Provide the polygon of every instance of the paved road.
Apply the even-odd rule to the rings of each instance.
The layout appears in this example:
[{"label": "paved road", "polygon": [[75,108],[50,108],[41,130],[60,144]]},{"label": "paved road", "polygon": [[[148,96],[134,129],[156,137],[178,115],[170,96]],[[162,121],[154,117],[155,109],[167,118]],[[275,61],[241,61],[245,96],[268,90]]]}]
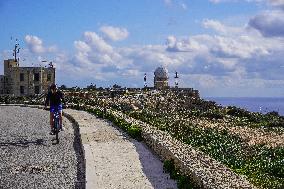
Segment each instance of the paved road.
[{"label": "paved road", "polygon": [[83,160],[82,151],[77,133],[78,131],[74,125],[65,118],[64,121],[65,131],[60,133],[60,143],[55,145],[54,145],[52,140],[54,136],[49,135],[50,128],[48,122],[49,118],[49,114],[47,111],[38,109],[12,106],[0,106],[0,189],[5,188],[77,188],[84,188],[85,184],[85,166]]}]

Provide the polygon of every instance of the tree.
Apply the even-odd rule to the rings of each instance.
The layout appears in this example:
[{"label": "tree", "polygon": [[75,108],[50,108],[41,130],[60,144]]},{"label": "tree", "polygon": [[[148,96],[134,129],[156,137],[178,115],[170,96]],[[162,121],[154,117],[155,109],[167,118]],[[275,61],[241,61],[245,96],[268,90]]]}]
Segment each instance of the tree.
[{"label": "tree", "polygon": [[66,84],[65,86],[64,84],[60,86],[59,89],[62,90],[66,90],[67,89]]},{"label": "tree", "polygon": [[96,89],[96,85],[90,84],[92,85],[87,86],[87,89],[91,90]]},{"label": "tree", "polygon": [[118,89],[120,89],[122,87],[116,84],[115,85],[114,83],[113,88]]}]

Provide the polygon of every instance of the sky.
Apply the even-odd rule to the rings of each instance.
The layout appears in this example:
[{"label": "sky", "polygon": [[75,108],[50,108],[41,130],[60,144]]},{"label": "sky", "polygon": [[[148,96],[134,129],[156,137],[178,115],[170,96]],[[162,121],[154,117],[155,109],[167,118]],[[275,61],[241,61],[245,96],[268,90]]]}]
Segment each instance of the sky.
[{"label": "sky", "polygon": [[[174,77],[177,70],[179,77],[179,86],[193,88],[199,90],[202,97],[280,97],[284,96],[284,0],[138,0],[60,0],[38,1],[26,0],[0,0],[0,62],[5,59],[12,58],[12,50],[17,39],[20,46],[20,66],[46,66],[48,62],[52,61],[56,68],[56,83],[60,85],[85,87],[92,83],[99,87],[108,87],[116,84],[126,87],[144,87],[144,75],[146,72],[148,86],[153,86],[154,71],[157,67],[162,66],[168,69],[170,86],[174,86]],[[0,74],[3,74],[3,63],[0,67]]]}]

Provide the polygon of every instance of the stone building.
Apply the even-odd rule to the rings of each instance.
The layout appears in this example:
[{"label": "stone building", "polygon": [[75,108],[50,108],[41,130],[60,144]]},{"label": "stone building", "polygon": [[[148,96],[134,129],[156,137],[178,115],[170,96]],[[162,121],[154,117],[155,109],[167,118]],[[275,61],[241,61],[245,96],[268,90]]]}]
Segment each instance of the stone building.
[{"label": "stone building", "polygon": [[50,85],[55,82],[55,69],[51,64],[49,68],[39,67],[19,67],[19,60],[15,59],[4,60],[4,75],[0,75],[0,94],[5,94],[19,96],[23,96],[41,94],[47,92]]},{"label": "stone building", "polygon": [[[177,72],[175,72],[175,78],[174,76],[175,81],[175,85],[174,87],[170,87],[168,83],[169,81],[169,77],[168,70],[164,67],[159,67],[155,70],[154,75],[154,88],[150,87],[146,87],[149,89],[168,89],[175,92],[178,95],[184,95],[193,97],[198,98],[200,98],[199,91],[192,88],[180,88],[178,85],[178,80],[179,78]],[[145,79],[144,80],[145,82]]]},{"label": "stone building", "polygon": [[155,70],[154,75],[154,88],[157,89],[164,89],[169,88],[168,81],[169,77],[168,76],[168,70],[164,67],[159,67]]}]

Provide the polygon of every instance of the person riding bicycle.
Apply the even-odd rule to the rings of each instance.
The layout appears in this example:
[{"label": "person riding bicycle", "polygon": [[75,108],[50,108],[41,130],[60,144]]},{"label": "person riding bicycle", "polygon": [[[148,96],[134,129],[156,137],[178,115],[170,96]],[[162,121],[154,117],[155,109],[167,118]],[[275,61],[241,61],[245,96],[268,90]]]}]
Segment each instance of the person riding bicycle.
[{"label": "person riding bicycle", "polygon": [[59,121],[60,129],[63,130],[62,123],[62,108],[63,110],[62,101],[65,105],[65,102],[63,94],[60,90],[58,90],[56,85],[54,84],[53,83],[50,87],[50,89],[46,97],[45,104],[45,109],[49,103],[50,105],[50,122],[51,130],[50,134],[53,135],[54,133],[54,112],[57,110],[59,113]]}]

